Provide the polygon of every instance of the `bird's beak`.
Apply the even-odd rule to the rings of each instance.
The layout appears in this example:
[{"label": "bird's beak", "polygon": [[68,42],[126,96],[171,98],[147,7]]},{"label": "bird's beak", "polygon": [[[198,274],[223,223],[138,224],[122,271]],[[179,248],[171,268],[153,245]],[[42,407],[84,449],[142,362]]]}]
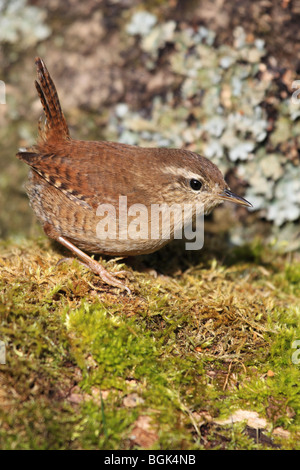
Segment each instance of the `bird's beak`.
[{"label": "bird's beak", "polygon": [[226,189],[220,194],[220,198],[223,200],[228,200],[234,203],[242,205],[249,207],[253,207],[252,204],[242,197],[239,196],[235,194],[228,189]]}]

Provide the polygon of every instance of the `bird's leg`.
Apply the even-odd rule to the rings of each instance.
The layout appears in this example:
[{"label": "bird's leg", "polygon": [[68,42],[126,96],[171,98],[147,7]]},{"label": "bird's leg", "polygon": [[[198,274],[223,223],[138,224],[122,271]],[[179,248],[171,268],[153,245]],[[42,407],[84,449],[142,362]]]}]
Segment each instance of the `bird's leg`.
[{"label": "bird's leg", "polygon": [[[99,263],[93,259],[74,245],[65,238],[60,235],[57,239],[58,243],[59,242],[80,258],[82,264],[89,268],[92,272],[100,276],[103,281],[107,284],[116,287],[127,290],[130,295],[131,293],[130,289],[123,283],[117,279],[111,274]],[[120,274],[120,272],[115,274]]]}]

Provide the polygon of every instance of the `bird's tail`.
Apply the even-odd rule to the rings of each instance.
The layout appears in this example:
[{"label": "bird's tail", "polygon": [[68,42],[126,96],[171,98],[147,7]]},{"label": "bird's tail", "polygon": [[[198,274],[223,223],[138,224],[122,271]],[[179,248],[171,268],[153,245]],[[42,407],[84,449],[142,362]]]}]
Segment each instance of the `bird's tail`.
[{"label": "bird's tail", "polygon": [[39,130],[39,140],[37,145],[27,149],[20,149],[16,156],[21,160],[32,166],[36,158],[40,155],[53,154],[53,148],[57,150],[57,144],[64,142],[70,138],[68,126],[61,108],[56,88],[46,66],[41,58],[37,57],[35,61],[37,68],[38,81],[35,81],[35,85],[43,107],[45,115],[44,123],[40,117],[38,128]]},{"label": "bird's tail", "polygon": [[41,58],[37,57],[35,61],[37,68],[37,74],[38,80],[35,81],[35,85],[43,107],[46,119],[43,126],[40,118],[39,125],[39,135],[44,142],[51,143],[52,140],[60,141],[69,138],[69,131],[67,123],[61,108],[56,88],[44,62]]}]

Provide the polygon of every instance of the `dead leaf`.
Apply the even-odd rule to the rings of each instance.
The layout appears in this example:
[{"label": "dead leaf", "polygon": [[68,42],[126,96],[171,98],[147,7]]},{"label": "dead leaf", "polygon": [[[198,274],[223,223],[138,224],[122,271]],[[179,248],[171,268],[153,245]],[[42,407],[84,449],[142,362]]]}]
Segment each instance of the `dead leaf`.
[{"label": "dead leaf", "polygon": [[274,435],[283,438],[289,438],[290,436],[290,432],[286,430],[281,427],[278,427],[274,429],[272,433]]},{"label": "dead leaf", "polygon": [[123,403],[125,407],[135,407],[139,405],[144,403],[144,401],[137,393],[133,393],[128,395],[123,399]]},{"label": "dead leaf", "polygon": [[131,434],[130,439],[136,444],[146,449],[152,447],[158,439],[157,432],[153,428],[151,422],[151,418],[148,416],[140,416],[137,420]]},{"label": "dead leaf", "polygon": [[264,418],[260,418],[257,412],[246,410],[239,409],[241,410],[237,410],[231,415],[228,418],[219,420],[215,420],[215,423],[222,425],[233,424],[231,423],[246,421],[248,426],[255,429],[263,429],[267,427],[267,422]]}]

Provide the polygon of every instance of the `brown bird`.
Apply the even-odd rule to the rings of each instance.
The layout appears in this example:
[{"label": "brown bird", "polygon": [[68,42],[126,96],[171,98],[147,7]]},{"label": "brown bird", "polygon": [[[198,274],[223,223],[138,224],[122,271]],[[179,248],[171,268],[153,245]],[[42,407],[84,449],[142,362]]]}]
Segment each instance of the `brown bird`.
[{"label": "brown bird", "polygon": [[[70,137],[68,126],[61,108],[55,85],[42,59],[36,58],[38,80],[35,85],[45,113],[45,122],[39,121],[39,134],[37,144],[29,149],[19,151],[17,157],[31,167],[29,178],[26,188],[32,207],[46,234],[66,247],[97,275],[108,284],[129,290],[120,280],[113,276],[99,263],[84,252],[121,256],[138,255],[156,251],[171,240],[181,227],[183,207],[192,207],[191,218],[195,220],[195,207],[201,206],[205,214],[225,199],[246,206],[252,206],[249,202],[231,192],[218,168],[206,158],[188,150],[159,148],[143,148],[114,142],[76,140]],[[166,214],[166,210],[174,205],[176,209],[169,218],[169,232],[166,236],[160,217],[156,236],[151,232],[155,213],[151,208],[159,207],[163,218]],[[135,208],[132,212],[124,212],[123,205],[126,201],[126,208]],[[127,235],[131,226],[131,236]]]}]

